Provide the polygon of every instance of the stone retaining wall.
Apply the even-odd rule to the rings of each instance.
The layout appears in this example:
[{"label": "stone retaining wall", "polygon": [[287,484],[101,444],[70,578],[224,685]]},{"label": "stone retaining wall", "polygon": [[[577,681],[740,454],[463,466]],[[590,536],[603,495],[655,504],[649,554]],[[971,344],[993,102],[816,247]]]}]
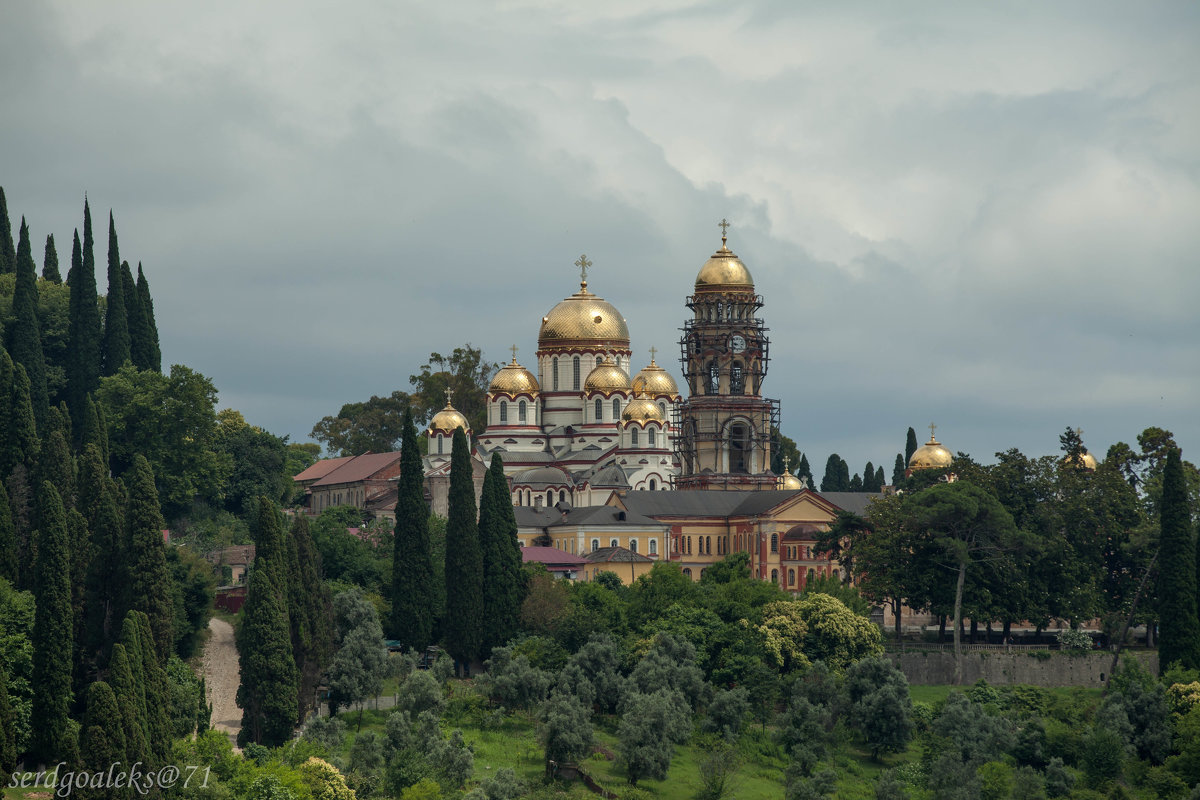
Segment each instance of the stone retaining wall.
[{"label": "stone retaining wall", "polygon": [[[1103,688],[1112,664],[1112,653],[1096,652],[1078,655],[1057,651],[964,653],[962,685],[971,685],[982,678],[992,685],[1028,684],[1045,687],[1080,687]],[[919,651],[901,653],[888,653],[887,657],[902,670],[911,684],[926,685],[951,684],[954,676],[954,653]],[[1156,651],[1127,651],[1121,658],[1136,657],[1146,670],[1158,675],[1158,656]],[[1050,653],[1049,658],[1035,656],[1033,652]]]}]

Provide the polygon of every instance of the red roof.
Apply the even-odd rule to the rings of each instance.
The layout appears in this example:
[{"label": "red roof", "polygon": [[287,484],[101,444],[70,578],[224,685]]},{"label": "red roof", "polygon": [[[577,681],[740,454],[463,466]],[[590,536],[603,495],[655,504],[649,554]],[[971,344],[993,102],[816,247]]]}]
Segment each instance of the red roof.
[{"label": "red roof", "polygon": [[523,562],[530,562],[543,563],[549,568],[554,566],[565,567],[581,567],[586,563],[584,559],[563,550],[552,547],[541,547],[532,546],[521,548]]},{"label": "red roof", "polygon": [[400,459],[401,455],[399,451],[385,453],[370,453],[354,457],[333,471],[328,473],[314,483],[313,487],[359,482],[368,479]]},{"label": "red roof", "polygon": [[314,480],[318,480],[355,458],[355,456],[346,456],[343,457],[320,460],[295,476],[293,480],[299,482]]}]

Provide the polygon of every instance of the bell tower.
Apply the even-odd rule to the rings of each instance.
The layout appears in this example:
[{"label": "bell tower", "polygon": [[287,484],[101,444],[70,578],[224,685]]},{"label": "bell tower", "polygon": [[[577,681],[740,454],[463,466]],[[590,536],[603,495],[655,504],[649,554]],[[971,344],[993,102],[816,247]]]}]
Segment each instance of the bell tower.
[{"label": "bell tower", "polygon": [[688,388],[688,397],[680,406],[676,446],[681,470],[674,483],[677,489],[717,489],[748,490],[777,488],[778,478],[769,469],[779,418],[779,401],[761,397],[761,387],[767,371],[769,344],[768,330],[757,314],[763,303],[747,267],[727,246],[728,221],[722,220],[722,247],[702,265],[695,281],[694,292],[685,302],[693,316],[685,321],[680,342],[682,371]]}]

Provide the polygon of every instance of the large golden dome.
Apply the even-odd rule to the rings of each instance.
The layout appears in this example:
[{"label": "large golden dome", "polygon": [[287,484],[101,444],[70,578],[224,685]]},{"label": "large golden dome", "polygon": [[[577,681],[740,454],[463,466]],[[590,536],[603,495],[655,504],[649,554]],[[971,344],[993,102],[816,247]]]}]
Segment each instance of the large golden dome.
[{"label": "large golden dome", "polygon": [[789,472],[786,472],[780,477],[778,487],[779,489],[788,491],[799,490],[803,488],[803,484],[801,480]]},{"label": "large golden dome", "polygon": [[453,408],[448,399],[446,406],[432,417],[430,424],[430,430],[452,433],[455,428],[460,428],[467,434],[470,430],[468,421],[459,411]]},{"label": "large golden dome", "polygon": [[716,292],[752,292],[754,288],[753,278],[745,265],[726,245],[726,237],[722,236],[722,247],[711,256],[702,267],[695,280],[695,293]]},{"label": "large golden dome", "polygon": [[496,373],[489,387],[489,394],[505,394],[512,396],[519,394],[525,394],[536,396],[540,390],[540,386],[536,378],[529,370],[518,364],[514,355],[511,362]]},{"label": "large golden dome", "polygon": [[951,453],[931,434],[929,442],[917,449],[909,460],[908,465],[912,470],[945,468],[952,465],[953,461]]},{"label": "large golden dome", "polygon": [[665,419],[661,409],[656,403],[644,396],[641,396],[629,402],[622,413],[622,420],[626,422],[637,422],[642,423],[653,422],[665,423]]},{"label": "large golden dome", "polygon": [[584,385],[584,392],[601,392],[630,391],[630,379],[626,372],[606,358],[602,363],[594,368],[587,376]]},{"label": "large golden dome", "polygon": [[631,386],[635,393],[653,397],[666,396],[678,398],[680,394],[676,383],[671,375],[655,363],[653,356],[650,364],[644,368],[633,378]]},{"label": "large golden dome", "polygon": [[581,283],[580,291],[558,303],[543,318],[538,337],[538,349],[601,345],[606,348],[628,349],[630,341],[629,333],[625,320],[615,307],[600,297],[589,292],[585,278]]}]

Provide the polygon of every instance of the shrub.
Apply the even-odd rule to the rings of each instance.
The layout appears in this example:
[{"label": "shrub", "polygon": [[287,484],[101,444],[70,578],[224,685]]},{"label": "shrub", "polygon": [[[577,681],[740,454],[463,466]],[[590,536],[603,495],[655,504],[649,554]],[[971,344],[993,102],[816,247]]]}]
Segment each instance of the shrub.
[{"label": "shrub", "polygon": [[1060,630],[1057,636],[1057,641],[1061,649],[1073,653],[1089,652],[1093,646],[1093,641],[1090,635],[1082,630],[1069,628]]}]

